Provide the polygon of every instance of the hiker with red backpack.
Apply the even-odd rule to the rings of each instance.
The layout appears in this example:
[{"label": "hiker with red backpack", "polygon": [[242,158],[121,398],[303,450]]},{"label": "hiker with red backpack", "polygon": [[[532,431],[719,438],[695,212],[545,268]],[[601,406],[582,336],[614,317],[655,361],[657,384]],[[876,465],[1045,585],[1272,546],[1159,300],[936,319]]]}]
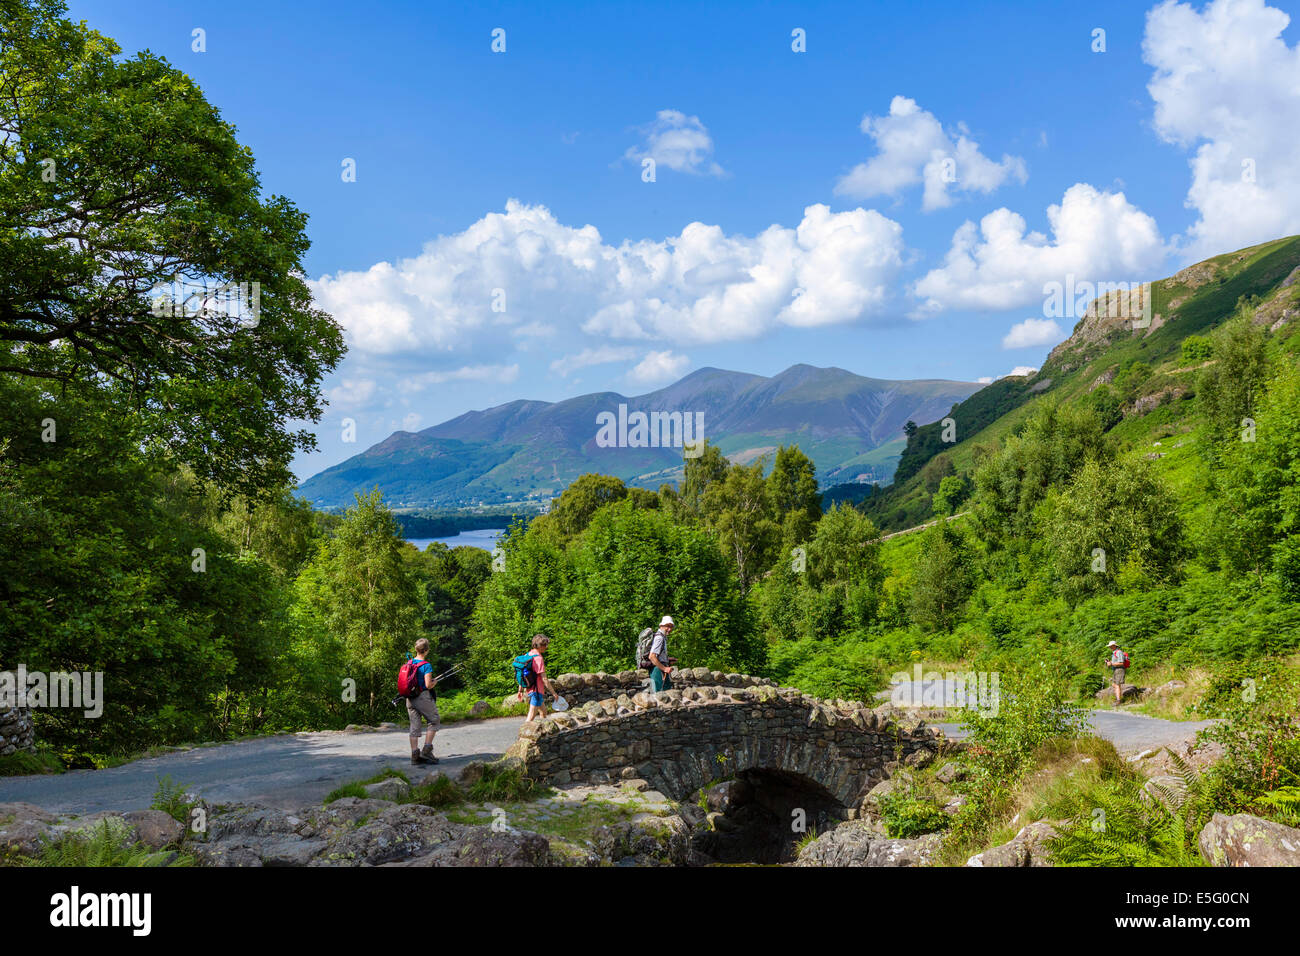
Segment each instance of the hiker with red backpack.
[{"label": "hiker with red backpack", "polygon": [[1130,665],[1128,652],[1123,651],[1115,641],[1110,641],[1108,645],[1110,655],[1106,662],[1106,666],[1110,667],[1112,671],[1111,681],[1114,686],[1117,705],[1122,701],[1123,686],[1126,681],[1126,672]]},{"label": "hiker with red backpack", "polygon": [[[434,737],[441,724],[434,689],[437,683],[432,666],[427,659],[430,646],[428,639],[420,638],[415,643],[413,657],[408,659],[398,671],[398,693],[405,699],[410,721],[409,733],[412,765],[431,765],[439,762],[432,752]],[[422,717],[427,724],[423,749],[419,745]]]},{"label": "hiker with red backpack", "polygon": [[549,645],[549,637],[541,632],[533,637],[531,650],[513,659],[512,663],[518,687],[517,698],[522,701],[526,693],[530,708],[525,722],[531,722],[535,719],[546,719],[545,697],[548,692],[553,698],[558,696],[546,675],[544,655]]}]

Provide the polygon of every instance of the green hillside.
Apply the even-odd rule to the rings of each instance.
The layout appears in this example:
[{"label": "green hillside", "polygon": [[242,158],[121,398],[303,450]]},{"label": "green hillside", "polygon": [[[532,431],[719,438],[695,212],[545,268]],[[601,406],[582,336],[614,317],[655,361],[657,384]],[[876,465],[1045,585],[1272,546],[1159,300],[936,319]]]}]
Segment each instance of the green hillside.
[{"label": "green hillside", "polygon": [[[1102,383],[1109,387],[1124,420],[1115,426],[1117,437],[1139,440],[1171,416],[1150,417],[1158,407],[1192,402],[1199,365],[1182,361],[1182,341],[1212,331],[1237,312],[1239,303],[1253,308],[1260,324],[1269,327],[1284,319],[1285,310],[1300,308],[1300,286],[1292,275],[1300,264],[1300,237],[1288,237],[1209,259],[1151,284],[1153,320],[1149,329],[1132,329],[1127,322],[1079,319],[1070,338],[1055,348],[1035,376],[1003,378],[953,406],[957,442],[944,444],[940,421],[920,426],[906,443],[891,485],[873,498],[866,511],[885,531],[906,528],[928,519],[939,472],[970,475],[979,457],[1019,428],[1042,403],[1100,403],[1105,395],[1094,398]],[[1295,322],[1284,322],[1276,336],[1285,341],[1294,333]],[[1122,394],[1116,394],[1111,380],[1127,369]]]}]

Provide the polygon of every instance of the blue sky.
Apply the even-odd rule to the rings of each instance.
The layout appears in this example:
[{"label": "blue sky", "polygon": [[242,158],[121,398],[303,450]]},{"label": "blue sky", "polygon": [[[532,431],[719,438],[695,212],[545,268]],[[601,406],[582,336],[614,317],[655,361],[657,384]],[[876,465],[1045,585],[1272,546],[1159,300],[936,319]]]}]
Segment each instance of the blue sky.
[{"label": "blue sky", "polygon": [[[325,386],[332,403],[317,431],[321,451],[296,462],[302,479],[404,428],[416,429],[515,398],[556,399],[602,389],[641,394],[706,365],[772,375],[798,361],[877,377],[979,380],[1038,365],[1076,320],[1044,316],[1043,284],[1055,280],[1134,281],[1167,275],[1189,261],[1300,230],[1300,68],[1292,3],[1228,0],[1206,3],[655,4],[480,4],[461,10],[425,3],[166,3],[153,0],[71,0],[70,15],[117,39],[127,53],[149,48],[193,76],[255,154],[266,191],[286,195],[310,215],[308,270],[320,301],[347,329],[351,352]],[[357,421],[355,445],[341,441],[343,418]],[[807,52],[792,51],[794,29],[805,31]],[[343,181],[343,160],[356,160],[356,182]],[[505,29],[505,52],[491,51],[495,28]],[[642,181],[645,158],[655,160],[654,182]],[[205,52],[193,51],[195,28],[204,31]]]}]

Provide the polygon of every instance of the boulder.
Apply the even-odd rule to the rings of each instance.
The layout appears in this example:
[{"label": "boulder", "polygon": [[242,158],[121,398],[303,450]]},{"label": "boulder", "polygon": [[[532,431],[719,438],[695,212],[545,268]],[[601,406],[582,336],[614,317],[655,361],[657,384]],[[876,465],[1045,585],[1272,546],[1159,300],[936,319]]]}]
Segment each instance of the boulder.
[{"label": "boulder", "polygon": [[1217,812],[1200,832],[1198,843],[1202,857],[1213,866],[1226,867],[1259,867],[1300,866],[1300,830],[1247,814],[1226,815]]},{"label": "boulder", "polygon": [[1039,821],[1025,826],[1007,843],[990,849],[971,857],[965,865],[972,867],[1044,867],[1052,865],[1044,842],[1055,837],[1058,833],[1049,821]]},{"label": "boulder", "polygon": [[929,865],[937,855],[942,839],[938,834],[929,834],[913,839],[888,838],[866,822],[852,821],[840,825],[819,836],[802,848],[796,861],[795,866],[844,867],[892,867]]},{"label": "boulder", "polygon": [[[1121,686],[1121,701],[1134,700],[1141,697],[1143,689],[1137,686],[1126,683]],[[1108,684],[1095,693],[1095,699],[1100,702],[1115,701],[1114,685]]]},{"label": "boulder", "polygon": [[470,713],[474,716],[480,716],[487,713],[490,709],[490,705],[488,701],[484,700],[479,700],[472,705]]},{"label": "boulder", "polygon": [[130,811],[123,814],[123,818],[134,830],[136,840],[152,850],[161,850],[177,844],[184,834],[184,825],[160,809]]},{"label": "boulder", "polygon": [[967,771],[959,764],[950,760],[944,764],[935,774],[935,779],[944,784],[950,784],[967,779]]},{"label": "boulder", "polygon": [[367,798],[396,802],[409,793],[410,787],[403,779],[393,777],[385,779],[371,784],[365,785],[364,788]]}]

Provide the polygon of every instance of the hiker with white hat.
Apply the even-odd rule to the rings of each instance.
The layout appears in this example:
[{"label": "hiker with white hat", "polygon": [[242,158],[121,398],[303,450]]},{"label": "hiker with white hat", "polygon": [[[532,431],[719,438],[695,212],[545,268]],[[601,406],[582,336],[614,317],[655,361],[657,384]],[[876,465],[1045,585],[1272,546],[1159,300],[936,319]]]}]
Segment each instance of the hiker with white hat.
[{"label": "hiker with white hat", "polygon": [[649,655],[649,661],[652,666],[650,673],[651,690],[656,692],[672,688],[671,674],[674,670],[675,659],[668,656],[667,641],[675,626],[672,617],[665,615],[661,621],[651,640]]},{"label": "hiker with white hat", "polygon": [[1120,703],[1122,699],[1122,691],[1125,680],[1126,671],[1129,666],[1129,655],[1119,647],[1118,643],[1112,640],[1108,645],[1110,657],[1104,662],[1112,671],[1111,681],[1115,689],[1116,703]]}]

